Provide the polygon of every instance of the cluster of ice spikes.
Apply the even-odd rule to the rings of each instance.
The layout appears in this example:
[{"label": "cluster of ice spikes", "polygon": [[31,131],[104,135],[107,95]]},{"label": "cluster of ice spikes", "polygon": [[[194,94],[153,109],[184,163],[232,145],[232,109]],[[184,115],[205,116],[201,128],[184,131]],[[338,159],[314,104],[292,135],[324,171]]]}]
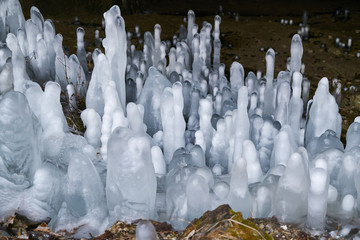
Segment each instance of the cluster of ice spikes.
[{"label": "cluster of ice spikes", "polygon": [[[215,16],[214,23],[204,22],[200,26],[195,23],[194,11],[188,11],[187,30],[183,25],[171,41],[161,41],[161,26],[156,24],[153,33],[147,32],[142,36],[143,50],[137,50],[130,42],[132,35],[126,33],[124,20],[117,5],[104,13],[106,38],[101,41],[106,53],[96,48],[92,54],[93,72],[88,71],[84,46],[84,28],[77,29],[77,53],[68,57],[63,51],[61,34],[56,34],[52,20],[44,20],[37,7],[31,7],[31,18],[25,21],[18,0],[7,0],[0,4],[0,136],[0,221],[4,220],[16,212],[34,221],[51,220],[49,226],[55,231],[73,232],[76,237],[89,237],[100,233],[117,220],[131,221],[140,218],[170,222],[177,229],[183,229],[189,221],[222,204],[228,204],[236,211],[241,211],[244,217],[276,217],[284,223],[305,223],[309,229],[320,231],[324,229],[326,216],[333,216],[343,223],[359,221],[360,203],[360,119],[356,118],[347,131],[345,148],[339,139],[341,132],[341,118],[335,98],[329,92],[329,84],[326,78],[320,80],[314,96],[309,100],[310,81],[300,73],[303,50],[300,36],[295,34],[291,40],[290,59],[287,69],[274,76],[275,52],[270,48],[266,54],[266,73],[245,73],[241,63],[235,62],[231,65],[229,80],[225,73],[225,65],[221,63],[220,16]],[[67,107],[74,112],[77,108],[77,99],[86,98],[86,107],[80,115],[86,128],[84,136],[71,134],[62,107]],[[62,106],[60,102],[62,92],[68,95],[68,106]],[[138,28],[135,37],[142,38]]]}]

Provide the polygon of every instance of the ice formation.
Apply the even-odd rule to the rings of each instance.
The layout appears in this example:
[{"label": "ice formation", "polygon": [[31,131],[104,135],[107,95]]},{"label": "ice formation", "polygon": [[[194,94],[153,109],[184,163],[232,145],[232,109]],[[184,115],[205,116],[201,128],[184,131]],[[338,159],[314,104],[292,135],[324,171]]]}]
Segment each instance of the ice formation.
[{"label": "ice formation", "polygon": [[[313,99],[309,100],[310,82],[303,74],[302,63],[303,48],[300,36],[296,34],[292,37],[288,68],[274,77],[275,51],[270,48],[265,55],[267,74],[248,72],[247,77],[241,64],[235,61],[230,68],[230,77],[225,74],[226,66],[220,62],[221,41],[220,34],[221,16],[215,16],[213,33],[211,23],[205,21],[200,28],[195,22],[195,13],[189,10],[187,30],[183,25],[171,42],[161,42],[161,25],[155,25],[154,33],[146,32],[142,38],[137,27],[135,37],[143,42],[143,52],[129,43],[134,35],[125,33],[125,22],[117,5],[104,13],[106,38],[102,40],[105,53],[96,48],[92,54],[94,66],[92,73],[88,71],[84,41],[85,29],[77,28],[77,53],[67,57],[62,48],[62,35],[56,34],[52,20],[44,20],[37,7],[31,7],[31,19],[25,21],[18,0],[7,0],[0,3],[1,20],[0,41],[5,45],[0,48],[0,219],[4,220],[16,212],[36,221],[51,219],[50,226],[54,231],[66,231],[78,237],[89,237],[102,232],[117,220],[133,221],[140,218],[167,221],[177,229],[184,229],[189,221],[222,204],[229,204],[236,211],[241,211],[245,217],[276,217],[284,223],[305,223],[310,230],[321,231],[325,228],[326,216],[333,216],[347,222],[358,221],[360,210],[360,136],[360,117],[356,118],[347,131],[345,149],[340,140],[342,120],[336,98],[329,93],[329,82],[327,78],[320,79]],[[70,132],[62,107],[81,112],[81,118],[86,128],[84,137]],[[149,221],[143,220],[138,223],[136,234],[139,239],[157,239],[154,228]],[[78,109],[77,101],[86,97],[86,109]],[[97,45],[101,43],[98,31],[95,40]],[[67,99],[67,104],[61,105],[60,99]],[[27,65],[25,59],[33,59]]]}]

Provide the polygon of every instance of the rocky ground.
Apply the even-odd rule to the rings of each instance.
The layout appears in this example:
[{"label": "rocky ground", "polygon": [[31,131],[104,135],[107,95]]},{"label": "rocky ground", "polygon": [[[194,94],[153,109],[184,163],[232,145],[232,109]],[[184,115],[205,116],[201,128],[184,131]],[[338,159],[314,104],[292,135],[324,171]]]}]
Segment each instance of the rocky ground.
[{"label": "rocky ground", "polygon": [[[200,239],[204,240],[221,239],[264,239],[268,240],[272,239],[277,240],[288,239],[301,240],[330,239],[343,239],[338,234],[340,226],[332,232],[326,231],[321,234],[316,236],[312,235],[301,228],[287,224],[280,224],[275,218],[259,219],[244,219],[240,213],[232,211],[228,205],[223,205],[214,210],[206,212],[201,218],[193,220],[184,231],[180,232],[174,231],[169,224],[152,221],[155,227],[159,240],[168,239]],[[51,232],[46,223],[36,224],[29,221],[23,217],[17,215],[0,225],[0,240],[17,239],[41,239],[45,240],[56,239],[71,239],[71,236],[65,233],[55,233]],[[97,240],[125,240],[136,239],[136,225],[138,221],[135,221],[131,224],[118,221],[102,235],[91,238]]]}]

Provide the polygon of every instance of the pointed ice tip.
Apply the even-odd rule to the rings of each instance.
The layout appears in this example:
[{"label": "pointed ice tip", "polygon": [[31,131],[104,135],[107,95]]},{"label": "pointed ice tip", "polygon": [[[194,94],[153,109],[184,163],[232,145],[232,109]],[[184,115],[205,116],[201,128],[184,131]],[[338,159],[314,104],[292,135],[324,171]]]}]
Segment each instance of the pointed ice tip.
[{"label": "pointed ice tip", "polygon": [[158,69],[153,66],[151,66],[148,71],[149,75],[149,76],[154,75],[159,72]]},{"label": "pointed ice tip", "polygon": [[360,116],[357,116],[354,120],[354,122],[356,122],[360,123]]},{"label": "pointed ice tip", "polygon": [[287,168],[292,169],[297,169],[301,166],[302,158],[300,154],[296,152],[292,154],[287,164]]},{"label": "pointed ice tip", "polygon": [[81,27],[78,27],[77,30],[78,35],[80,33],[81,33],[85,34],[85,30]]},{"label": "pointed ice tip", "polygon": [[266,53],[266,56],[272,55],[270,56],[275,57],[275,51],[271,48],[269,48]]},{"label": "pointed ice tip", "polygon": [[329,80],[325,77],[323,77],[319,82],[318,86],[322,85],[323,86],[327,88],[328,90],[329,88]]},{"label": "pointed ice tip", "polygon": [[61,88],[59,84],[55,82],[51,81],[48,81],[45,86],[45,94],[47,93],[52,94],[56,94],[56,96],[60,96]]},{"label": "pointed ice tip", "polygon": [[218,15],[217,14],[214,18],[214,21],[217,22],[221,23],[221,17]]},{"label": "pointed ice tip", "polygon": [[241,157],[239,159],[234,162],[234,164],[233,168],[235,168],[241,170],[246,169],[247,165],[247,163],[245,159]]},{"label": "pointed ice tip", "polygon": [[190,9],[188,12],[188,18],[192,17],[196,16],[195,15],[194,11]]},{"label": "pointed ice tip", "polygon": [[159,24],[155,24],[154,27],[154,31],[159,30],[161,33],[161,25]]},{"label": "pointed ice tip", "polygon": [[302,41],[300,35],[298,34],[294,34],[293,39],[292,37],[292,42],[301,42]]}]

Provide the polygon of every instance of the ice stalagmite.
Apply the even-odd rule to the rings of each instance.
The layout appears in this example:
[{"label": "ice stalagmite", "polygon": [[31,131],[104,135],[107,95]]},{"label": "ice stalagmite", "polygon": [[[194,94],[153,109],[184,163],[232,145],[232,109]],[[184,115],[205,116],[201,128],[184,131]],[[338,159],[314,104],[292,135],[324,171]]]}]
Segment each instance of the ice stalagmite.
[{"label": "ice stalagmite", "polygon": [[116,113],[120,114],[123,119],[124,117],[124,112],[120,103],[116,89],[116,84],[112,81],[110,81],[105,88],[104,95],[104,100],[105,104],[104,109],[104,114],[102,119],[101,136],[101,152],[103,160],[106,161],[107,159],[107,148],[108,150],[107,143],[109,138],[112,132],[115,118],[114,116]]},{"label": "ice stalagmite", "polygon": [[5,42],[6,37],[8,32],[12,33],[16,35],[19,28],[20,28],[24,29],[25,25],[25,19],[22,10],[21,6],[18,0],[5,0],[7,1],[2,1],[0,4],[0,41]]},{"label": "ice stalagmite", "polygon": [[86,127],[86,132],[85,130],[84,136],[90,145],[91,145],[95,148],[96,148],[100,147],[101,141],[100,142],[101,134],[101,123],[102,123],[100,115],[93,109],[89,108],[88,108],[81,112],[81,118],[83,122]]},{"label": "ice stalagmite", "polygon": [[9,61],[11,60],[7,61],[1,69],[0,76],[0,95],[1,95],[7,92],[12,89],[13,89],[14,80],[13,73],[13,67],[11,61]]},{"label": "ice stalagmite", "polygon": [[210,157],[208,165],[212,168],[216,165],[221,166],[222,172],[223,172],[227,171],[228,167],[228,158],[227,153],[229,146],[229,144],[227,140],[226,131],[226,124],[224,119],[219,119],[217,123],[217,130],[212,139],[212,145],[210,151]]},{"label": "ice stalagmite", "polygon": [[86,56],[86,52],[84,46],[84,39],[85,31],[82,27],[78,27],[80,28],[77,28],[77,56],[81,65],[81,66],[84,71],[86,78],[88,78],[88,72]]},{"label": "ice stalagmite", "polygon": [[348,151],[352,149],[353,147],[358,146],[360,147],[360,133],[359,135],[360,129],[360,117],[356,117],[354,120],[354,122],[350,125],[346,134],[346,146],[345,150]]},{"label": "ice stalagmite", "polygon": [[19,183],[25,180],[31,180],[33,177],[36,170],[42,161],[40,139],[42,132],[38,121],[32,112],[24,95],[18,92],[10,91],[4,95],[0,101],[0,113],[1,111],[0,126],[0,148],[2,149],[0,152],[1,168],[10,175],[1,175],[6,178],[11,181],[13,177],[15,183]]},{"label": "ice stalagmite", "polygon": [[[160,61],[161,56],[161,52],[160,48],[161,44],[161,30],[162,30],[160,25],[159,24],[155,24],[154,27],[154,46],[152,54],[152,58],[153,66],[158,69],[158,65]],[[159,71],[161,71],[160,68]]]},{"label": "ice stalagmite", "polygon": [[162,93],[166,87],[171,87],[171,84],[167,78],[163,75],[154,67],[150,67],[148,73],[148,77],[146,80],[140,95],[138,99],[138,104],[142,104],[144,107],[144,122],[147,126],[147,132],[151,137],[158,131],[163,129],[162,124],[162,120],[160,112],[161,98]]},{"label": "ice stalagmite", "polygon": [[288,161],[284,174],[280,177],[277,190],[276,191],[275,198],[274,215],[278,218],[280,222],[291,223],[300,223],[307,213],[308,192],[309,186],[305,169],[303,162],[302,157],[298,152],[293,153]]},{"label": "ice stalagmite", "polygon": [[238,99],[237,103],[238,107],[235,117],[235,121],[234,128],[235,126],[234,141],[234,152],[231,160],[230,158],[229,160],[228,168],[229,172],[232,167],[232,163],[241,157],[243,149],[242,150],[243,145],[243,141],[249,139],[250,124],[247,112],[248,98],[248,91],[246,86],[243,86],[239,89],[238,94]]},{"label": "ice stalagmite", "polygon": [[291,51],[290,70],[290,75],[291,77],[294,72],[300,72],[301,66],[301,61],[303,53],[303,49],[302,42],[301,38],[299,34],[295,34],[292,39],[291,46]]},{"label": "ice stalagmite", "polygon": [[197,174],[192,174],[187,181],[186,186],[187,207],[188,215],[188,219],[191,220],[195,218],[200,217],[209,207],[209,187],[204,177]]},{"label": "ice stalagmite", "polygon": [[111,70],[109,67],[109,62],[107,58],[104,54],[100,53],[94,60],[94,68],[92,73],[91,78],[86,95],[86,107],[94,109],[102,117],[104,113],[104,99],[103,95],[105,92],[106,87],[108,83],[111,79]]},{"label": "ice stalagmite", "polygon": [[280,131],[275,137],[274,142],[274,146],[271,157],[270,162],[270,166],[273,167],[280,165],[287,166],[287,163],[290,157],[295,151],[297,146],[296,145],[294,140],[292,136],[291,128],[287,125],[284,125]]},{"label": "ice stalagmite", "polygon": [[236,62],[233,62],[230,69],[230,80],[232,97],[235,103],[236,101],[237,103],[238,90],[239,92],[240,87],[244,86],[244,71],[243,67],[240,63]]},{"label": "ice stalagmite", "polygon": [[203,149],[205,153],[206,158],[208,158],[210,150],[211,145],[211,141],[213,134],[214,129],[213,128],[211,124],[212,109],[211,102],[207,99],[201,99],[199,103],[199,113],[200,121],[199,119],[200,130],[204,138],[206,149]]},{"label": "ice stalagmite", "polygon": [[263,115],[272,115],[274,111],[274,89],[273,82],[274,78],[275,58],[275,52],[271,47],[267,52],[265,57],[266,63],[266,86],[264,94],[264,102]]},{"label": "ice stalagmite", "polygon": [[25,88],[24,84],[28,81],[30,80],[26,72],[26,65],[24,56],[19,46],[18,41],[15,35],[11,33],[9,33],[6,38],[6,42],[7,46],[11,51],[12,53],[12,57],[11,59],[13,68],[14,86],[14,90],[17,91],[24,93]]},{"label": "ice stalagmite", "polygon": [[108,143],[108,153],[106,189],[107,203],[109,211],[111,224],[118,219],[129,221],[140,218],[147,219],[154,217],[156,190],[156,178],[154,168],[151,159],[150,143],[147,137],[143,135],[136,134],[128,128],[119,127],[113,131]]},{"label": "ice stalagmite", "polygon": [[127,45],[126,41],[125,24],[124,20],[121,15],[120,8],[115,5],[106,12],[104,13],[105,25],[105,33],[106,37],[102,42],[105,49],[105,54],[108,59],[111,66],[112,72],[112,79],[115,83],[119,99],[123,110],[125,110],[126,101],[125,90],[125,78],[126,64],[127,54],[126,49]]},{"label": "ice stalagmite", "polygon": [[341,116],[338,111],[338,106],[336,102],[334,97],[329,93],[329,83],[327,78],[322,78],[319,83],[317,89],[313,98],[313,102],[310,108],[309,113],[309,118],[307,122],[305,134],[305,143],[306,145],[310,142],[313,137],[318,137],[322,134],[328,129],[332,130],[336,133],[337,137],[340,137],[341,129],[341,123],[342,121]]},{"label": "ice stalagmite", "polygon": [[56,218],[53,218],[50,224],[56,231],[65,230],[69,232],[74,232],[76,230],[74,237],[88,237],[92,235],[96,235],[103,231],[107,227],[103,223],[107,214],[105,198],[105,190],[98,174],[91,160],[84,154],[76,150],[74,151],[70,151],[69,156],[70,160],[67,170],[66,184],[64,188],[64,202]]},{"label": "ice stalagmite", "polygon": [[257,183],[257,182],[261,182],[263,177],[263,174],[256,150],[255,146],[251,140],[244,140],[243,143],[242,157],[246,160],[247,164],[247,166],[248,184]]},{"label": "ice stalagmite", "polygon": [[279,84],[279,82],[278,81],[277,94],[277,106],[275,112],[275,120],[279,122],[282,126],[288,124],[290,111],[289,110],[290,92],[290,87],[289,83],[286,81]]},{"label": "ice stalagmite", "polygon": [[72,84],[68,84],[67,87],[67,94],[69,103],[69,107],[70,111],[73,111],[77,109],[76,96],[76,94],[74,86]]},{"label": "ice stalagmite", "polygon": [[300,123],[302,118],[303,110],[303,101],[301,98],[301,88],[302,78],[303,80],[302,74],[297,71],[293,73],[292,90],[292,95],[289,104],[289,125],[290,125],[295,138],[297,142],[299,141],[300,129]]},{"label": "ice stalagmite", "polygon": [[60,33],[55,36],[54,42],[55,58],[55,82],[57,82],[61,87],[61,89],[65,91],[67,85],[69,81],[68,72],[67,73],[68,68],[69,60],[67,56],[65,54],[62,45],[63,37]]},{"label": "ice stalagmite", "polygon": [[[55,80],[55,55],[56,57],[54,45],[55,35],[55,27],[53,22],[49,19],[46,19],[44,23],[44,39],[46,46],[49,62],[49,66],[50,76],[51,80]],[[27,45],[26,48],[27,50]],[[25,55],[24,51],[23,52]]]},{"label": "ice stalagmite", "polygon": [[325,217],[327,209],[327,203],[329,183],[329,178],[327,170],[327,165],[325,161],[325,166],[323,167],[318,166],[310,170],[310,185],[308,199],[307,225],[310,229],[315,230],[323,230],[325,226]]},{"label": "ice stalagmite", "polygon": [[230,186],[230,190],[228,198],[229,204],[231,208],[235,211],[240,211],[245,219],[246,218],[250,217],[251,207],[252,209],[252,197],[250,194],[248,187],[248,179],[247,172],[246,168],[247,168],[246,160],[242,158],[238,158],[234,163],[232,167],[231,173]]},{"label": "ice stalagmite", "polygon": [[193,34],[192,31],[195,21],[195,14],[193,10],[189,10],[188,13],[188,18],[187,35],[187,42],[188,46],[192,47]]},{"label": "ice stalagmite", "polygon": [[[10,91],[3,95],[0,101],[0,132],[0,170],[1,174],[0,179],[0,196],[2,200],[0,204],[0,218],[2,221],[16,212],[20,208],[22,198],[27,195],[24,192],[33,180],[36,171],[40,166],[42,161],[41,142],[41,135],[42,133],[40,125],[37,119],[32,113],[24,95],[18,92]],[[35,205],[33,209],[38,212],[39,220],[45,220],[48,215],[46,211],[42,210],[40,206]],[[37,216],[28,216],[29,218],[33,219]]]},{"label": "ice stalagmite", "polygon": [[75,54],[71,54],[69,58],[67,72],[66,74],[68,78],[68,81],[73,84],[77,91],[77,95],[83,97],[85,97],[87,88],[85,73],[78,58]]},{"label": "ice stalagmite", "polygon": [[162,94],[161,99],[161,117],[163,129],[163,148],[165,160],[169,164],[171,160],[176,149],[180,148],[185,146],[185,129],[186,125],[182,114],[183,108],[182,83],[178,82],[175,82],[172,88],[166,88]]}]

